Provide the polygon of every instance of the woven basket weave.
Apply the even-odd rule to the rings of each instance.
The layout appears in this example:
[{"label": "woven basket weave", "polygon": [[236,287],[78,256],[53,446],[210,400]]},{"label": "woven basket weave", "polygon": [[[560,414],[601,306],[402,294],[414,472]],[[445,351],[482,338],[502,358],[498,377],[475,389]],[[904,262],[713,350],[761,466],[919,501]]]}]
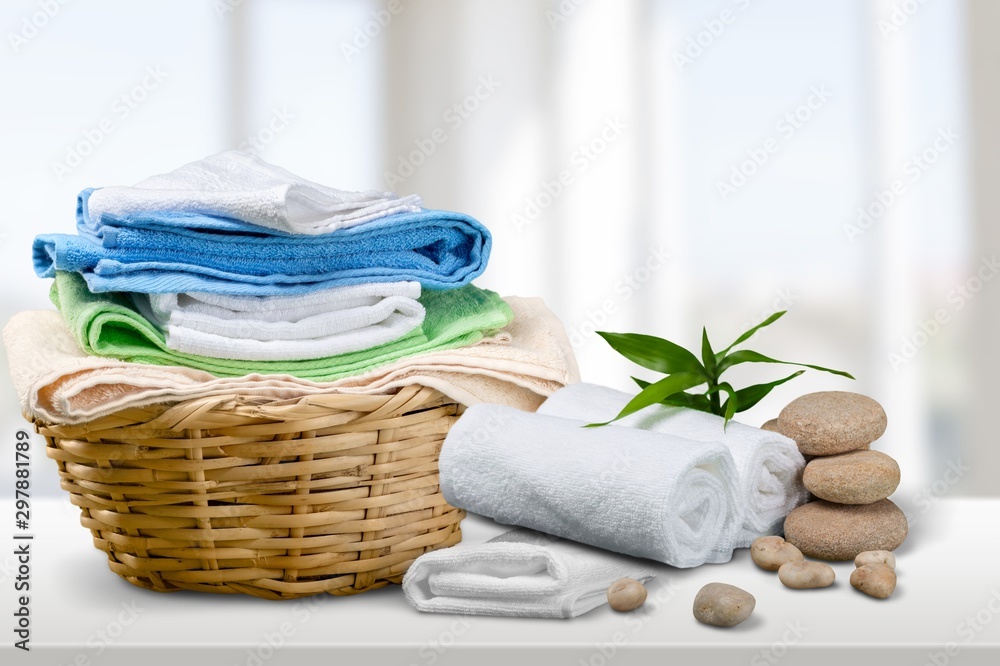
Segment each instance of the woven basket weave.
[{"label": "woven basket weave", "polygon": [[324,592],[336,595],[354,594],[399,582],[410,563],[423,552],[459,543],[464,512],[445,503],[438,486],[438,453],[450,426],[457,420],[461,407],[434,390],[413,384],[390,396],[321,395],[288,401],[232,396],[197,399],[173,405],[130,409],[80,425],[35,424],[47,441],[47,455],[58,463],[62,486],[82,512],[81,523],[92,531],[95,546],[107,553],[111,570],[137,586],[157,591],[190,590],[218,593],[241,593],[269,599],[290,599]]}]

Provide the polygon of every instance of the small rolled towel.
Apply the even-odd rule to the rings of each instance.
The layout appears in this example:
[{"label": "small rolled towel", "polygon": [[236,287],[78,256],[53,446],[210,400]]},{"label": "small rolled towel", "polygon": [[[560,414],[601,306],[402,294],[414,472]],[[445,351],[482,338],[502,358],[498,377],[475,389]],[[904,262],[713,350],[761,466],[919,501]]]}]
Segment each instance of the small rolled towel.
[{"label": "small rolled towel", "polygon": [[362,350],[395,340],[412,331],[424,321],[425,309],[418,301],[421,292],[419,282],[383,282],[335,288],[303,295],[260,297],[198,293],[172,294],[130,294],[132,301],[143,315],[164,332],[167,347],[175,351],[218,358],[267,361],[315,359]]},{"label": "small rolled towel", "polygon": [[546,618],[572,618],[586,613],[607,602],[607,588],[619,578],[630,578],[643,582],[655,577],[655,572],[647,562],[598,549],[519,527],[479,545],[461,544],[421,555],[410,567],[404,577],[403,589],[408,601],[419,611],[475,615]]},{"label": "small rolled towel", "polygon": [[[757,537],[781,533],[785,516],[808,499],[808,494],[801,481],[805,462],[794,441],[779,434],[732,421],[724,428],[724,418],[692,409],[654,405],[616,422],[620,426],[653,431],[705,442],[721,442],[731,452],[739,474],[739,501],[745,509],[743,526],[737,539],[737,547],[748,547]],[[564,387],[548,398],[539,409],[539,413],[570,418],[604,421],[613,418],[634,396],[608,387],[585,383],[579,383]]]},{"label": "small rolled towel", "polygon": [[448,433],[439,458],[440,485],[444,498],[452,505],[508,524],[522,526],[619,553],[651,559],[682,568],[729,561],[742,516],[736,498],[737,476],[730,452],[721,444],[694,442],[673,436],[613,426],[587,429],[582,421],[528,413],[500,405],[483,404],[470,407]]},{"label": "small rolled towel", "polygon": [[418,211],[422,199],[415,195],[400,197],[390,192],[351,192],[324,186],[307,180],[279,167],[267,163],[252,154],[232,150],[187,164],[171,172],[148,178],[131,187],[106,187],[95,192],[90,202],[90,213],[94,220],[126,226],[163,213],[188,213],[233,219],[285,232],[301,234],[321,234],[360,224],[392,214]]},{"label": "small rolled towel", "polygon": [[112,293],[92,294],[77,273],[58,272],[50,295],[80,347],[87,353],[141,363],[184,366],[204,370],[218,377],[247,375],[251,373],[289,375],[317,381],[328,381],[360,374],[403,358],[423,353],[456,348],[474,343],[509,324],[513,315],[509,306],[495,293],[469,285],[459,289],[427,292],[421,298],[426,314],[423,324],[402,337],[387,343],[353,352],[315,359],[291,361],[252,361],[216,358],[171,350],[167,347],[164,334],[137,311],[127,295]]},{"label": "small rolled towel", "polygon": [[337,286],[389,281],[415,281],[430,289],[449,289],[466,285],[486,269],[492,242],[488,229],[470,216],[455,212],[432,210],[400,213],[321,235],[295,235],[235,220],[192,213],[152,212],[136,219],[93,221],[87,204],[97,191],[85,189],[79,196],[77,215],[78,235],[48,234],[36,236],[33,246],[34,270],[39,277],[54,277],[56,271],[81,272],[93,292],[187,293],[200,292],[258,296],[308,293]]}]

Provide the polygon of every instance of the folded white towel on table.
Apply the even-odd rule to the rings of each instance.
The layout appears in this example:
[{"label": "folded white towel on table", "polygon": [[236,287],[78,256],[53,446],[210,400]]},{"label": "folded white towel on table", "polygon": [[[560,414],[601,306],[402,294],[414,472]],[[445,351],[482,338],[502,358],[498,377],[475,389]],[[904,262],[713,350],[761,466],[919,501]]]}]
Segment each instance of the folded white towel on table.
[{"label": "folded white towel on table", "polygon": [[267,163],[252,154],[232,150],[187,164],[171,172],[148,178],[131,187],[117,186],[97,189],[91,195],[88,203],[91,220],[122,224],[147,212],[192,213],[232,219],[292,233],[317,235],[360,224],[393,214],[420,210],[421,198],[415,195],[400,197],[391,192],[368,191],[356,192],[341,190],[311,182],[279,167]]},{"label": "folded white towel on table", "polygon": [[656,576],[649,563],[519,527],[479,545],[462,544],[422,555],[410,566],[403,580],[403,590],[409,602],[420,611],[477,615],[550,618],[571,618],[586,613],[607,602],[607,588],[619,578],[630,578],[644,582]]},{"label": "folded white towel on table", "polygon": [[[618,425],[663,433],[703,442],[720,442],[730,450],[739,474],[739,500],[744,509],[744,521],[737,540],[737,547],[748,547],[757,537],[781,533],[785,516],[793,509],[807,500],[808,494],[802,483],[802,474],[805,462],[794,441],[782,435],[732,421],[724,428],[724,418],[712,414],[684,408],[653,405],[614,423]],[[548,398],[539,409],[539,413],[568,418],[586,419],[592,422],[602,422],[615,417],[634,396],[608,387],[585,383],[567,385]]]},{"label": "folded white towel on table", "polygon": [[222,395],[238,395],[245,400],[297,399],[322,393],[377,394],[393,392],[408,384],[420,384],[436,389],[465,406],[482,402],[502,403],[533,412],[547,396],[568,383],[579,382],[579,371],[563,325],[539,298],[506,297],[515,318],[504,330],[471,346],[408,357],[361,375],[329,382],[316,382],[286,375],[253,375],[222,379],[203,371],[177,366],[153,366],[88,355],[81,350],[57,311],[28,311],[15,314],[2,330],[9,370],[24,416],[50,423],[78,424],[133,408]]},{"label": "folded white towel on table", "polygon": [[682,568],[729,561],[742,517],[736,498],[737,477],[731,454],[722,444],[696,442],[673,436],[620,427],[583,428],[585,421],[527,413],[500,405],[482,404],[469,408],[448,433],[439,457],[440,485],[444,497],[451,505],[492,518],[502,523],[523,526],[615,552],[651,559]]},{"label": "folded white towel on table", "polygon": [[383,282],[340,287],[299,295],[277,296],[235,296],[207,293],[159,294],[132,294],[132,300],[144,316],[165,332],[167,347],[178,351],[217,358],[252,360],[298,360],[320,358],[361,350],[398,339],[421,324],[425,314],[424,307],[416,300],[420,295],[420,284],[416,282]]}]

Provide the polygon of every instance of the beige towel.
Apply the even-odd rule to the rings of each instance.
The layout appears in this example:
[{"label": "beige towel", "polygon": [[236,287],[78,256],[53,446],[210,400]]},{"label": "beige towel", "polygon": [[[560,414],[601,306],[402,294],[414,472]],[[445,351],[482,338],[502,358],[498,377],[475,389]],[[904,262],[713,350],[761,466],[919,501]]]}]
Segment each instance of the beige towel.
[{"label": "beige towel", "polygon": [[321,384],[285,375],[249,375],[237,378],[220,378],[191,368],[137,364],[86,355],[79,348],[56,311],[25,311],[14,316],[3,330],[10,372],[25,417],[52,423],[78,424],[128,408],[231,393],[285,399],[320,393],[378,394],[416,382],[439,390],[454,400],[467,405],[485,402],[504,404],[533,412],[546,397],[564,385],[580,381],[575,359],[562,324],[539,298],[506,298],[514,313],[514,322],[498,334],[469,347],[409,357],[362,375]]}]

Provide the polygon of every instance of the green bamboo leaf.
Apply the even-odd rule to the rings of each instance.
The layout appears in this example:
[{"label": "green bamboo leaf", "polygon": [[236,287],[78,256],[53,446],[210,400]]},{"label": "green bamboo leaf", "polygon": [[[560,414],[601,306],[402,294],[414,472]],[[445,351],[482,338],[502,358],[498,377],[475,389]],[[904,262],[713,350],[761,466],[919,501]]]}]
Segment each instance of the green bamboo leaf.
[{"label": "green bamboo leaf", "polygon": [[666,374],[680,372],[700,374],[704,373],[701,363],[691,352],[670,341],[653,336],[638,334],[627,334],[599,331],[598,335],[605,339],[611,347],[631,361],[651,370]]},{"label": "green bamboo leaf", "polygon": [[767,395],[772,389],[793,379],[803,374],[806,370],[799,370],[784,378],[773,382],[754,385],[735,391],[738,402],[738,412],[746,411],[754,406]]},{"label": "green bamboo leaf", "polygon": [[728,398],[722,408],[724,419],[724,430],[737,411],[738,401],[737,394],[734,388],[727,382],[721,382],[717,388],[711,391],[713,393],[720,391],[727,393]]},{"label": "green bamboo leaf", "polygon": [[741,350],[732,353],[725,357],[719,365],[719,373],[733,366],[744,363],[768,363],[790,365],[808,368],[845,377],[854,380],[853,376],[847,372],[836,370],[814,365],[782,361],[767,357],[757,352],[749,350]]},{"label": "green bamboo leaf", "polygon": [[724,357],[730,350],[739,344],[746,341],[751,337],[759,330],[772,324],[786,314],[787,310],[777,312],[766,319],[764,321],[745,332],[741,335],[728,347],[719,354]]},{"label": "green bamboo leaf", "polygon": [[691,394],[684,392],[678,392],[662,400],[661,404],[692,409],[705,412],[711,413],[711,405],[710,401],[705,395]]},{"label": "green bamboo leaf", "polygon": [[[702,411],[711,413],[711,405],[709,400],[705,395],[697,394],[691,394],[681,391],[668,396],[659,402],[665,405],[690,408],[698,411]],[[650,382],[635,377],[631,377],[634,382],[642,389],[650,385]]]},{"label": "green bamboo leaf", "polygon": [[606,422],[588,424],[584,427],[594,427],[606,425],[632,414],[644,408],[657,403],[669,396],[680,391],[705,383],[705,378],[699,374],[689,373],[674,373],[646,387],[625,406],[616,417]]},{"label": "green bamboo leaf", "polygon": [[703,326],[702,347],[702,362],[709,378],[717,377],[717,363],[715,354],[711,346],[707,333],[707,329]]}]

